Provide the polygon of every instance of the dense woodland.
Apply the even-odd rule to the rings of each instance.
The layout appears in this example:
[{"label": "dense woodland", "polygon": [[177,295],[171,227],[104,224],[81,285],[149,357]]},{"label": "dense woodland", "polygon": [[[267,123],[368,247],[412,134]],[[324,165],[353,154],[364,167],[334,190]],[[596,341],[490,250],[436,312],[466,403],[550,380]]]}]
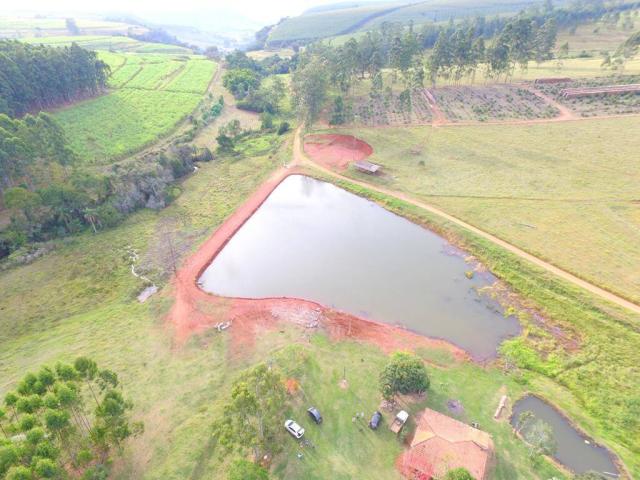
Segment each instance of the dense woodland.
[{"label": "dense woodland", "polygon": [[79,99],[95,95],[105,88],[110,71],[109,66],[98,58],[95,52],[86,50],[74,44],[70,47],[58,48],[41,45],[31,45],[15,41],[2,40],[0,44],[0,112],[17,118],[28,112],[35,112]]}]

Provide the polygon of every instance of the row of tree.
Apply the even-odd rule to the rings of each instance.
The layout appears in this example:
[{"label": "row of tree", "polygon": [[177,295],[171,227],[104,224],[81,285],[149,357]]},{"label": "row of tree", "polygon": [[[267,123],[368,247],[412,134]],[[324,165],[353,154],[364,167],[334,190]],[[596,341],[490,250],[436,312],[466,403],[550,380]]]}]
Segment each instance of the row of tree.
[{"label": "row of tree", "polygon": [[474,77],[478,68],[483,65],[487,77],[496,79],[502,76],[507,77],[512,74],[516,65],[525,70],[531,60],[542,62],[553,58],[557,35],[557,22],[551,17],[541,23],[535,18],[524,16],[518,16],[505,24],[487,48],[484,38],[473,26],[462,25],[456,28],[442,29],[428,58],[427,65],[430,82],[435,85],[438,78],[450,79],[457,82],[466,77]]},{"label": "row of tree", "polygon": [[110,72],[109,65],[98,59],[95,52],[86,50],[73,43],[70,47],[57,48],[41,45],[32,45],[16,41],[2,40],[0,44],[0,112],[17,118],[28,112],[38,111],[99,93],[105,87]]},{"label": "row of tree", "polygon": [[52,367],[44,366],[36,373],[28,373],[17,385],[16,390],[6,394],[0,413],[0,479],[15,480],[31,480],[37,478],[66,478],[72,471],[74,478],[94,479],[107,478],[111,455],[115,452],[121,452],[127,439],[143,432],[143,423],[132,422],[130,415],[132,403],[124,398],[117,374],[111,370],[99,368],[95,361],[85,357],[78,357],[73,365],[60,363]]}]

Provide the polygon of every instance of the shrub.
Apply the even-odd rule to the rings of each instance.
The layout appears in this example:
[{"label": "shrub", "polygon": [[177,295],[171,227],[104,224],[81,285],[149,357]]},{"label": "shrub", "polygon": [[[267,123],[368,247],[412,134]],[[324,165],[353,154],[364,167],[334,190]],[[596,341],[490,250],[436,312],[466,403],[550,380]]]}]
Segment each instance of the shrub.
[{"label": "shrub", "polygon": [[281,122],[277,132],[279,134],[277,135],[282,135],[290,130],[290,125],[288,122],[284,121],[282,122]]},{"label": "shrub", "polygon": [[460,467],[455,469],[450,470],[445,474],[444,480],[474,480],[474,477],[464,468]]},{"label": "shrub", "polygon": [[242,459],[233,462],[229,470],[228,480],[269,480],[268,472],[264,468],[249,461]]}]

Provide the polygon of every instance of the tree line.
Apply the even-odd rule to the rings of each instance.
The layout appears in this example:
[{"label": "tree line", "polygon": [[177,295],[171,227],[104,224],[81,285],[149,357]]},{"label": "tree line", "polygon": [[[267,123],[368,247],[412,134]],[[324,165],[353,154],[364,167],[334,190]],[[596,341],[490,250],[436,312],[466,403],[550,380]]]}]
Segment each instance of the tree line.
[{"label": "tree line", "polygon": [[117,374],[109,369],[100,369],[94,360],[86,357],[78,357],[73,364],[59,363],[52,367],[44,366],[36,373],[28,373],[19,381],[15,390],[7,393],[0,408],[0,479],[13,480],[25,480],[53,478],[67,478],[71,472],[73,477],[90,480],[107,478],[111,459],[114,452],[120,452],[128,438],[139,435],[143,430],[143,423],[131,421],[132,403],[124,397]]},{"label": "tree line", "polygon": [[[288,59],[284,59],[276,55],[257,61],[247,56],[244,52],[236,51],[226,56],[225,61],[227,69],[223,77],[223,84],[236,98],[238,108],[260,113],[265,112],[272,114],[278,113],[282,101],[286,95],[286,87],[281,78],[274,75],[288,73],[294,69],[297,63],[297,56]],[[264,80],[269,77],[269,81]]]},{"label": "tree line", "polygon": [[29,112],[35,112],[99,93],[105,86],[111,70],[106,63],[98,59],[95,52],[86,50],[75,44],[60,48],[41,45],[32,45],[12,40],[0,40],[0,112],[13,117],[19,117]]}]

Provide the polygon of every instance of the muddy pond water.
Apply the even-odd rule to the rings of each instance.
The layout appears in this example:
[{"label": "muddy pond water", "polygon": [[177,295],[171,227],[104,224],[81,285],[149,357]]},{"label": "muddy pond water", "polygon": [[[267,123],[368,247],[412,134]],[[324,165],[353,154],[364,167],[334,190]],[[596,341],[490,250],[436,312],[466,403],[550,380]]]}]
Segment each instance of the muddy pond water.
[{"label": "muddy pond water", "polygon": [[533,395],[529,395],[515,403],[511,420],[512,425],[516,428],[521,412],[531,411],[536,418],[547,423],[552,427],[557,446],[557,450],[554,456],[559,462],[576,473],[584,473],[591,470],[598,472],[612,478],[617,478],[618,470],[609,451],[603,447],[595,445],[590,439],[586,438],[577,431],[565,417],[545,401]]},{"label": "muddy pond water", "polygon": [[477,273],[470,279],[464,274],[473,267],[465,262],[463,255],[440,236],[384,209],[372,202],[345,191],[331,184],[300,175],[291,175],[280,184],[257,211],[230,240],[200,277],[199,283],[204,290],[221,296],[254,298],[287,297],[306,299],[368,319],[402,326],[418,333],[447,340],[463,348],[479,360],[493,357],[501,340],[520,332],[516,318],[505,317],[497,302],[478,293],[478,289],[493,283],[496,279],[489,273]]}]

